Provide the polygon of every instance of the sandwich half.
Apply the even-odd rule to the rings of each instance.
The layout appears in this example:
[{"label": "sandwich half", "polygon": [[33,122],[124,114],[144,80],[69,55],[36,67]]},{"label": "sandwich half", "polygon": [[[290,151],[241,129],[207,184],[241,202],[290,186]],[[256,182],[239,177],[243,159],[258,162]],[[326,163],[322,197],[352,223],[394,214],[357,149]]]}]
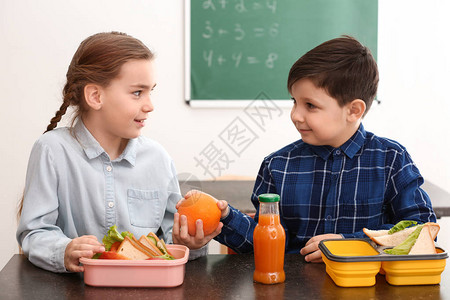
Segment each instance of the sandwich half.
[{"label": "sandwich half", "polygon": [[408,254],[432,254],[436,253],[435,244],[434,245],[434,240],[431,233],[431,228],[433,228],[431,225],[425,224],[420,232],[420,233],[411,249]]},{"label": "sandwich half", "polygon": [[149,252],[150,252],[155,256],[162,256],[163,254],[156,246],[147,236],[143,235],[142,235],[139,240],[140,243],[146,247]]},{"label": "sandwich half", "polygon": [[373,241],[379,245],[386,246],[394,247],[398,245],[404,241],[416,228],[416,226],[414,227],[409,227],[403,230],[390,234],[386,234],[378,236],[374,236],[370,237]]},{"label": "sandwich half", "polygon": [[430,229],[434,226],[426,222],[426,224],[415,226],[415,230],[401,243],[391,249],[387,249],[383,251],[386,253],[395,255],[418,254],[435,254],[436,250],[433,238]]},{"label": "sandwich half", "polygon": [[[389,230],[370,230],[366,228],[363,228],[363,232],[373,241],[379,245],[383,246],[394,247],[398,246],[401,243],[406,240],[406,238],[416,230],[418,226],[423,226],[421,225],[417,225],[417,222],[413,221],[399,221],[393,228]],[[433,240],[435,239],[438,233],[440,228],[438,224],[430,222],[426,224]]]},{"label": "sandwich half", "polygon": [[136,241],[126,236],[120,245],[117,250],[117,254],[118,253],[127,257],[133,260],[145,260],[155,256]]}]

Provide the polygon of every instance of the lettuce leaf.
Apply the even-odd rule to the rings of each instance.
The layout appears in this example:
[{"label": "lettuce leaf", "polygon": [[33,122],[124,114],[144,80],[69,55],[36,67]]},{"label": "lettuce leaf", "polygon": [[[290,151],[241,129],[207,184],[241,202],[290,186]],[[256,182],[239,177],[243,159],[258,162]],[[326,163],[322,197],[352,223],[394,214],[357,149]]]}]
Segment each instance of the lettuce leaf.
[{"label": "lettuce leaf", "polygon": [[132,238],[134,235],[128,231],[125,231],[121,233],[121,234],[123,238],[123,239],[127,236],[130,238]]},{"label": "lettuce leaf", "polygon": [[399,222],[391,228],[388,232],[388,234],[392,234],[399,231],[403,230],[411,226],[412,225],[417,225],[417,223],[416,221],[408,220],[404,220]]},{"label": "lettuce leaf", "polygon": [[112,245],[116,242],[121,242],[123,241],[125,236],[129,236],[131,239],[134,235],[127,231],[121,233],[117,230],[117,226],[115,225],[114,225],[109,228],[107,234],[103,237],[102,241],[105,247],[105,251],[109,251],[110,250]]},{"label": "lettuce leaf", "polygon": [[414,245],[423,227],[423,225],[418,225],[416,229],[400,244],[392,249],[388,249],[384,250],[385,253],[395,255],[407,255],[410,251],[411,249]]}]

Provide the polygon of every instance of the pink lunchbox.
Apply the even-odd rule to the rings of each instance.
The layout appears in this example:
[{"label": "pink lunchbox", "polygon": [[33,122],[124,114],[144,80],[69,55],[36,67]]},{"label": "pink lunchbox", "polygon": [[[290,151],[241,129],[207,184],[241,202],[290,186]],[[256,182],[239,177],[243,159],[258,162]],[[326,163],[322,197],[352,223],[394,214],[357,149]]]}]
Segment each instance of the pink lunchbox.
[{"label": "pink lunchbox", "polygon": [[189,254],[189,249],[182,245],[167,245],[168,249],[176,259],[174,260],[125,260],[103,259],[95,259],[81,258],[80,261],[83,265],[85,269],[84,274],[84,280],[85,284],[93,286],[137,287],[174,287],[183,284],[185,273],[185,265],[188,260]]}]

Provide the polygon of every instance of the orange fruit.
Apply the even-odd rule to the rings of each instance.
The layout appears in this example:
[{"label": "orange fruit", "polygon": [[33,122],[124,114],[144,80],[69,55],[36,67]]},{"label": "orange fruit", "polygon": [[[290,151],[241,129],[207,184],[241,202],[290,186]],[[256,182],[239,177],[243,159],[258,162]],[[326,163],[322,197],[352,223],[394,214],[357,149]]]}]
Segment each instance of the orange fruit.
[{"label": "orange fruit", "polygon": [[219,224],[221,216],[221,211],[218,207],[216,201],[210,196],[204,193],[196,192],[182,202],[178,209],[178,214],[187,216],[188,227],[188,231],[191,236],[195,235],[196,230],[196,226],[195,224],[197,219],[201,219],[203,222],[203,230],[205,236],[210,234],[215,231],[215,230]]}]

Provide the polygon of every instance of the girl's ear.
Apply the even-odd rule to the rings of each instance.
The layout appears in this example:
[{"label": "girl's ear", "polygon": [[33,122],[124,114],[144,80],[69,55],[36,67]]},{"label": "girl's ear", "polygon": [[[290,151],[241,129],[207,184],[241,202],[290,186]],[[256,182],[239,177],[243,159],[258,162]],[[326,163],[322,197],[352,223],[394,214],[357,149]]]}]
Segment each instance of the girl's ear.
[{"label": "girl's ear", "polygon": [[348,105],[348,121],[353,122],[360,120],[363,116],[366,109],[366,105],[364,101],[360,99],[356,99],[346,105]]},{"label": "girl's ear", "polygon": [[99,110],[102,106],[102,103],[100,95],[100,88],[98,85],[94,84],[87,84],[84,88],[84,94],[87,105],[91,108],[95,110]]}]

